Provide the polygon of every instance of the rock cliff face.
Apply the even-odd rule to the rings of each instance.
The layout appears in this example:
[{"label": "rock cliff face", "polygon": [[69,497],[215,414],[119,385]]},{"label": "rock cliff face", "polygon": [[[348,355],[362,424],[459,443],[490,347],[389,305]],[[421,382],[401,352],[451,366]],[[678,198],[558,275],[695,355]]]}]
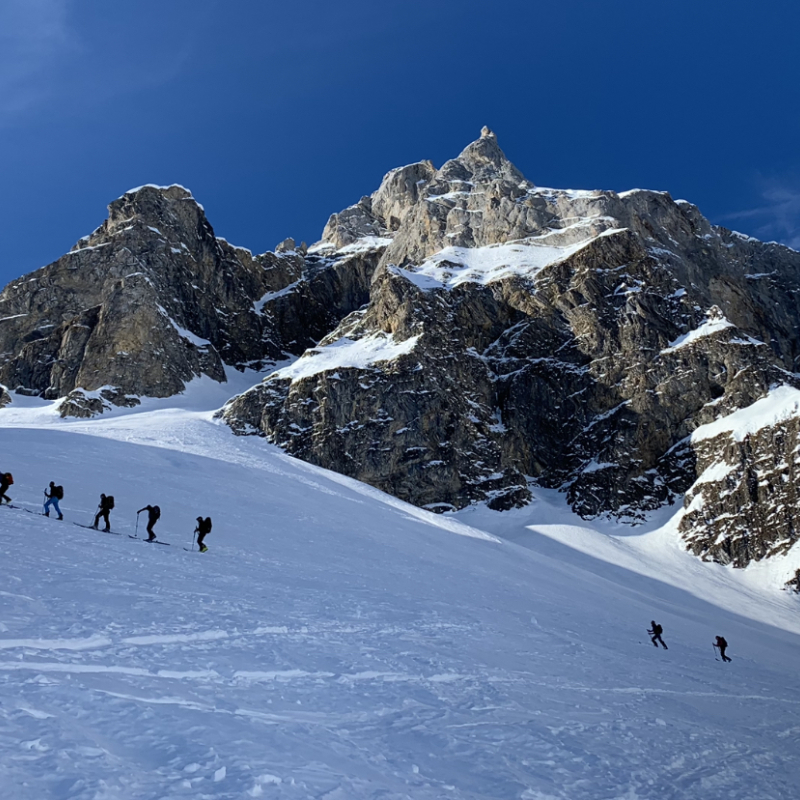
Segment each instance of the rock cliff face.
[{"label": "rock cliff face", "polygon": [[798,504],[798,481],[800,477],[800,390],[781,384],[751,405],[696,429],[690,438],[696,455],[698,477],[687,493],[680,528],[691,550],[702,558],[742,567],[752,561],[788,552],[800,534],[800,508]]},{"label": "rock cliff face", "polygon": [[127,193],[109,206],[109,219],[57,262],[9,284],[0,295],[0,382],[16,391],[51,398],[68,397],[61,407],[62,414],[85,416],[102,411],[107,404],[136,405],[139,396],[166,397],[181,392],[188,381],[201,374],[225,382],[224,366],[260,368],[311,346],[336,325],[341,317],[363,304],[374,264],[360,251],[331,262],[321,257],[306,258],[289,239],[275,252],[257,256],[215,237],[201,207],[183,187],[145,187]]},{"label": "rock cliff face", "polygon": [[[775,385],[798,386],[794,371],[800,352],[800,255],[784,247],[764,244],[712,225],[692,205],[659,192],[581,192],[544,189],[527,182],[502,153],[493,134],[485,129],[480,139],[438,170],[425,161],[390,172],[373,195],[331,218],[314,252],[333,258],[342,249],[371,248],[380,255],[366,307],[357,310],[292,366],[279,370],[227,406],[223,416],[237,432],[258,432],[301,458],[341,471],[417,504],[440,510],[483,500],[499,510],[527,502],[530,482],[564,489],[575,510],[587,517],[609,512],[631,520],[687,491],[708,464],[724,456],[692,441],[694,430],[758,401]],[[717,539],[723,529],[690,507],[681,528],[693,549],[706,557],[731,560],[725,548],[696,544]],[[783,550],[794,541],[794,524],[764,535],[736,564],[774,552],[768,536]]]}]

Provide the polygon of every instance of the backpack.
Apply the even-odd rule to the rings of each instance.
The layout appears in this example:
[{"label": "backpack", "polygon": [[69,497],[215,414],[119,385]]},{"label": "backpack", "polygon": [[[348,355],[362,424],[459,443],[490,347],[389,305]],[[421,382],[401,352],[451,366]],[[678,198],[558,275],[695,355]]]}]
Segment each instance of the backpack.
[{"label": "backpack", "polygon": [[4,474],[5,481],[9,484],[7,485],[13,485],[14,483],[13,477],[11,473],[9,472]]},{"label": "backpack", "polygon": [[658,625],[655,625],[653,631],[654,635],[660,636],[662,634],[663,630],[662,626],[660,624],[656,624]]},{"label": "backpack", "polygon": [[112,496],[106,496],[105,503],[105,507],[109,510],[113,510],[115,505],[114,497]]},{"label": "backpack", "polygon": [[202,534],[206,535],[211,532],[212,526],[212,522],[210,517],[201,520],[198,524],[198,532]]},{"label": "backpack", "polygon": [[61,500],[64,498],[64,491],[63,487],[59,485],[54,487],[52,493],[56,499]]},{"label": "backpack", "polygon": [[161,512],[160,507],[156,505],[152,507],[152,513],[154,520],[158,520],[160,517]]}]

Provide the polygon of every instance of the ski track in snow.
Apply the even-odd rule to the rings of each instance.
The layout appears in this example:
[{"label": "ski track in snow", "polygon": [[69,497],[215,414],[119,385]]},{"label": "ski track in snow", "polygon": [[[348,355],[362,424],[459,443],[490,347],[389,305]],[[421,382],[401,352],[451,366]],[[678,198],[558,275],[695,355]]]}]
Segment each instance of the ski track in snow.
[{"label": "ski track in snow", "polygon": [[[493,515],[482,510],[437,518],[355,482],[296,461],[258,440],[235,438],[205,415],[174,410],[95,421],[0,428],[4,468],[14,470],[14,504],[35,509],[41,487],[56,477],[67,489],[62,508],[68,522],[90,520],[101,490],[115,495],[112,529],[133,534],[137,508],[154,501],[163,509],[156,533],[173,547],[152,547],[11,509],[0,509],[3,556],[0,590],[0,796],[24,800],[170,800],[174,798],[300,798],[596,800],[600,798],[784,798],[793,795],[800,766],[800,679],[797,675],[796,599],[739,583],[737,575],[697,563],[690,586],[658,579],[658,563],[670,574],[670,560],[648,563],[645,544],[660,541],[658,531],[609,544],[597,559],[588,546],[604,533],[547,529],[544,501],[520,513]],[[215,519],[208,555],[184,552],[199,513]],[[653,648],[645,630],[653,616],[663,624],[669,651]],[[710,641],[724,632],[734,663],[715,662]],[[772,626],[751,606],[771,599]],[[675,575],[694,562],[670,551]]]}]

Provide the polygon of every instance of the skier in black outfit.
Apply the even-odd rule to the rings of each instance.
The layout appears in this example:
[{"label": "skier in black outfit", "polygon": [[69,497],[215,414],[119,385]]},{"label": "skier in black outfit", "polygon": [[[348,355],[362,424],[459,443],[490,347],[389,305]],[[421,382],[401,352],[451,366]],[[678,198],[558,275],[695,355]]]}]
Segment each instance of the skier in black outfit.
[{"label": "skier in black outfit", "polygon": [[651,634],[651,640],[655,647],[657,647],[659,642],[664,649],[668,649],[666,645],[661,637],[663,630],[662,626],[658,624],[654,621],[651,621],[652,629],[648,630],[648,633]]},{"label": "skier in black outfit", "polygon": [[0,473],[0,505],[4,499],[9,505],[12,499],[5,494],[9,487],[13,482],[13,478],[10,473]]},{"label": "skier in black outfit", "polygon": [[733,660],[726,656],[725,652],[728,644],[724,637],[720,636],[717,636],[715,641],[714,646],[718,648],[722,659],[725,662],[729,662]]},{"label": "skier in black outfit", "polygon": [[205,536],[211,532],[212,526],[212,522],[210,517],[205,518],[199,517],[196,518],[197,524],[195,531],[197,534],[197,541],[200,552],[206,552],[208,549],[204,542]]},{"label": "skier in black outfit", "polygon": [[109,516],[110,512],[114,507],[114,500],[113,496],[107,496],[101,493],[99,509],[94,520],[93,527],[97,530],[100,518],[105,520],[104,532],[110,532],[110,521]]},{"label": "skier in black outfit", "polygon": [[160,517],[160,509],[157,505],[153,506],[148,505],[138,511],[137,512],[137,516],[144,511],[148,511],[148,523],[146,528],[148,535],[148,541],[152,542],[157,538],[152,529]]}]

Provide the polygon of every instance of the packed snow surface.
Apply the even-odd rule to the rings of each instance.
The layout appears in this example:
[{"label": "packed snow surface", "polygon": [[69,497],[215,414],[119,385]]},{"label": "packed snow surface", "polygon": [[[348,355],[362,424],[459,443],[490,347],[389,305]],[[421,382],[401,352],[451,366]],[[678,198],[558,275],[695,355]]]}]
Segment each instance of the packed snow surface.
[{"label": "packed snow surface", "polygon": [[[432,515],[342,476],[296,461],[255,437],[235,437],[200,406],[218,397],[217,389],[199,381],[182,399],[193,411],[154,401],[92,421],[60,421],[52,405],[14,397],[17,408],[0,411],[1,468],[15,474],[9,493],[19,508],[0,508],[3,566],[0,585],[0,797],[18,800],[171,800],[179,798],[484,799],[554,800],[787,798],[794,795],[800,767],[800,678],[797,672],[800,619],[798,598],[778,590],[787,559],[739,571],[701,562],[680,549],[669,512],[638,529],[587,524],[568,512],[558,492],[540,492],[529,508],[500,514],[476,506],[446,517]],[[155,530],[165,546],[136,541],[138,508],[156,503],[163,509]],[[64,485],[63,522],[41,516],[41,490],[51,480]],[[77,526],[91,523],[101,492],[115,495],[111,535]],[[190,550],[197,515],[214,518],[206,555]],[[646,632],[652,618],[663,624],[668,650],[652,647]],[[717,662],[711,644],[717,634],[727,637],[732,664]]]}]

